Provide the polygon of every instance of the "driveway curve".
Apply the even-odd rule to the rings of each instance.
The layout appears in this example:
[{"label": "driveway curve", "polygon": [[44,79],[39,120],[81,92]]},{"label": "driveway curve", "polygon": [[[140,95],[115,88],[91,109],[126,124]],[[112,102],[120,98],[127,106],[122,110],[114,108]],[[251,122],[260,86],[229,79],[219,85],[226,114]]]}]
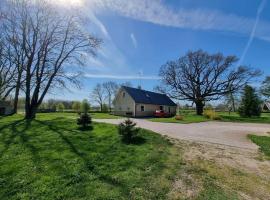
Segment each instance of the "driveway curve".
[{"label": "driveway curve", "polygon": [[[241,123],[219,122],[207,122],[187,124],[169,123],[153,122],[143,119],[133,119],[137,124],[137,126],[146,129],[153,131],[162,135],[165,135],[173,138],[194,141],[211,143],[224,145],[233,147],[251,149],[257,149],[258,147],[247,138],[247,134],[268,135],[267,132],[270,132],[270,124]],[[118,124],[125,119],[94,119],[94,121],[99,122],[114,124]]]}]

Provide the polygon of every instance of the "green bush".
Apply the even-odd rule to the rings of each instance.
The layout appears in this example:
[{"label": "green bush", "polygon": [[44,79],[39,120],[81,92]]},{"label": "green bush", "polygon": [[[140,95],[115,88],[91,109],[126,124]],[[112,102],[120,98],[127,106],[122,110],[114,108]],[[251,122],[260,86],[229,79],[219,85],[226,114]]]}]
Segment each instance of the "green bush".
[{"label": "green bush", "polygon": [[203,117],[204,115],[207,119],[216,120],[221,120],[221,117],[213,110],[205,110],[203,114]]},{"label": "green bush", "polygon": [[83,129],[87,129],[92,122],[91,116],[90,115],[86,113],[82,113],[81,115],[80,113],[80,116],[77,120],[77,124],[81,126],[82,126]]},{"label": "green bush", "polygon": [[238,111],[241,117],[251,117],[255,116],[258,117],[260,116],[262,111],[261,104],[262,103],[257,94],[254,88],[248,85],[246,85],[242,93],[242,97],[239,109]]},{"label": "green bush", "polygon": [[184,119],[183,116],[179,115],[176,115],[175,118],[175,120],[179,120],[180,121]]},{"label": "green bush", "polygon": [[136,123],[132,121],[129,119],[126,120],[118,125],[118,132],[121,137],[122,141],[128,143],[132,143],[137,136],[138,136],[139,128],[136,128]]}]

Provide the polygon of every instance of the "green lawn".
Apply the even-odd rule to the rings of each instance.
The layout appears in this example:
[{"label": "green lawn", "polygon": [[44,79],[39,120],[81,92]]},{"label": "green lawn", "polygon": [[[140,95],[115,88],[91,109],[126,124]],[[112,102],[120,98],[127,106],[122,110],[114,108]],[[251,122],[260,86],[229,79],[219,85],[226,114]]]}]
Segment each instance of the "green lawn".
[{"label": "green lawn", "polygon": [[89,114],[93,117],[91,118],[100,119],[116,119],[123,118],[121,116],[117,116],[107,113],[91,113]]},{"label": "green lawn", "polygon": [[[105,199],[117,200],[132,199],[152,200],[161,199],[180,199],[189,195],[188,188],[199,183],[196,194],[192,199],[237,199],[237,194],[235,190],[235,184],[223,184],[223,174],[215,173],[223,171],[215,163],[211,162],[213,169],[209,168],[209,163],[201,165],[203,161],[195,160],[190,161],[184,159],[183,154],[190,147],[183,145],[174,145],[167,139],[155,133],[145,130],[140,131],[140,139],[134,144],[129,145],[122,143],[117,132],[117,126],[94,122],[92,128],[86,131],[80,130],[76,124],[76,114],[68,113],[53,113],[49,114],[39,114],[36,120],[26,122],[21,115],[0,118],[0,200],[31,199],[51,200],[58,199],[72,200]],[[184,186],[178,187],[179,179]],[[237,176],[232,180],[238,180]],[[247,179],[247,184],[251,179]],[[244,188],[245,183],[240,188]]]},{"label": "green lawn", "polygon": [[159,135],[149,131],[142,130],[140,134],[142,138],[137,144],[126,145],[121,142],[117,132],[117,127],[112,125],[93,123],[93,130],[83,131],[79,130],[74,119],[70,114],[65,115],[53,114],[40,114],[37,119],[30,122],[23,120],[21,116],[1,118],[0,125],[0,200],[23,199],[116,199],[164,199],[170,188],[173,177],[180,165],[180,161],[181,155],[174,155],[175,149],[170,143]]},{"label": "green lawn", "polygon": [[183,116],[183,120],[176,120],[175,117],[163,118],[153,118],[149,119],[150,121],[155,122],[174,123],[181,123],[185,124],[190,123],[196,123],[208,121],[210,120],[208,119],[203,116],[199,116],[194,114],[195,115],[191,114],[193,115],[185,115]]},{"label": "green lawn", "polygon": [[226,112],[220,112],[219,115],[221,116],[222,120],[222,121],[229,122],[238,122],[255,123],[270,123],[270,113],[262,113],[261,117],[257,117],[247,118],[240,117],[238,113],[232,113],[230,114]]},{"label": "green lawn", "polygon": [[260,147],[260,149],[265,155],[269,157],[270,160],[270,136],[263,136],[249,135],[248,137],[256,144]]},{"label": "green lawn", "polygon": [[[155,122],[175,123],[184,123],[182,124],[191,123],[196,123],[200,122],[211,121],[211,119],[207,119],[207,118],[203,116],[199,116],[195,114],[195,111],[182,110],[181,112],[180,110],[180,114],[183,118],[183,120],[176,120],[175,117],[165,118],[151,118],[148,120]],[[270,123],[270,113],[264,113],[259,117],[246,118],[240,117],[238,113],[233,113],[233,112],[229,114],[228,112],[217,112],[218,114],[221,118],[222,119],[218,121],[229,122],[234,122],[253,123]]]}]

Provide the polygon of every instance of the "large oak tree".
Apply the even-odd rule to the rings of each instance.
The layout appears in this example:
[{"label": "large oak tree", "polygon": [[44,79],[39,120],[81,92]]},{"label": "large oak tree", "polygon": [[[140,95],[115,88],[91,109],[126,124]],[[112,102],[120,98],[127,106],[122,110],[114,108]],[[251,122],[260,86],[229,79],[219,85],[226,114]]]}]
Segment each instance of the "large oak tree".
[{"label": "large oak tree", "polygon": [[217,100],[222,96],[237,91],[249,82],[251,79],[260,74],[260,72],[244,66],[236,66],[238,59],[234,56],[225,56],[220,53],[214,54],[210,54],[201,50],[196,51],[190,51],[184,56],[176,60],[170,61],[161,67],[160,71],[160,75],[162,79],[162,89],[171,97],[180,100],[187,100],[195,103],[197,114],[202,115],[205,102],[213,100]]}]

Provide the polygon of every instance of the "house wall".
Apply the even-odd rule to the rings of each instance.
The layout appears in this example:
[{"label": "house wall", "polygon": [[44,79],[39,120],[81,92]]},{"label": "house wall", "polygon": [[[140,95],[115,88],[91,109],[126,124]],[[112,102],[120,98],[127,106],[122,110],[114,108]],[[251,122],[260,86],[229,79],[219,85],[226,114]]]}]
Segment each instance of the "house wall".
[{"label": "house wall", "polygon": [[4,101],[0,101],[0,115],[8,115],[12,114],[13,110],[13,108],[10,104],[9,102]]},{"label": "house wall", "polygon": [[[134,109],[135,111],[135,103],[133,99],[131,97],[125,90],[121,89],[118,93],[114,101],[114,114],[116,115],[120,115],[125,116],[129,114],[130,113],[132,113],[132,116],[135,116]],[[125,93],[125,96],[123,96],[123,93]]]},{"label": "house wall", "polygon": [[[176,106],[168,106],[160,105],[144,104],[136,104],[136,117],[148,117],[153,116],[155,111],[160,109],[160,106],[163,106],[163,110],[168,114],[170,109],[170,113],[173,117],[176,113]],[[144,111],[141,111],[141,106],[144,106]]]}]

